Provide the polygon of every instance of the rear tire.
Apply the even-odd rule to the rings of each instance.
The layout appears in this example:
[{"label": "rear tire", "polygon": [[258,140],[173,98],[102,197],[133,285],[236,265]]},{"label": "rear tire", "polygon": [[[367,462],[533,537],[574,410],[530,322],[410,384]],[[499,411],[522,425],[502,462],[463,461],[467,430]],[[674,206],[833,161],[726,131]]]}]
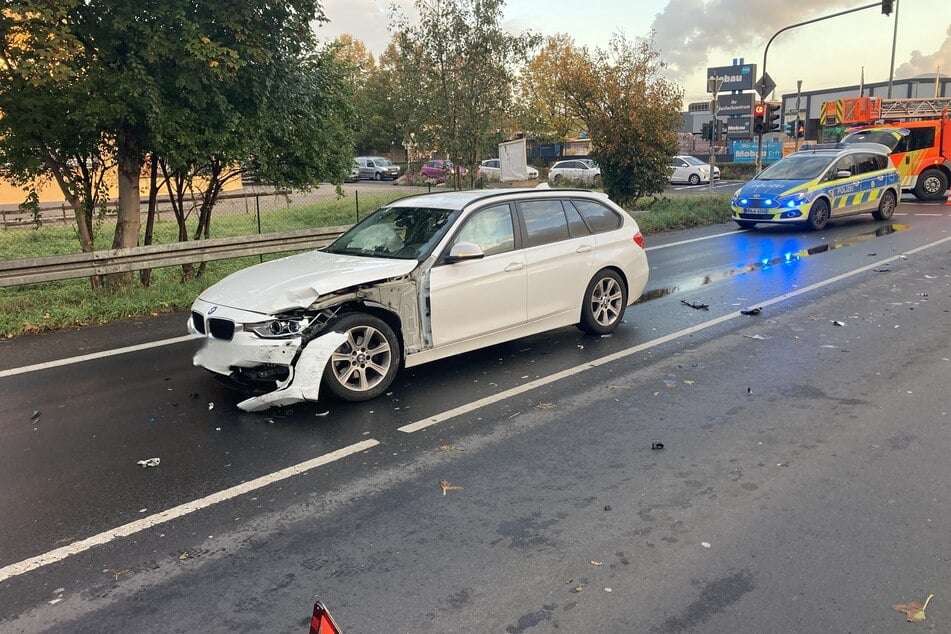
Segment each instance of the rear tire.
[{"label": "rear tire", "polygon": [[627,304],[627,288],[621,276],[615,271],[608,269],[603,269],[594,276],[586,289],[583,302],[579,327],[585,332],[602,335],[611,333],[621,323]]},{"label": "rear tire", "polygon": [[894,212],[897,202],[895,194],[890,189],[882,194],[878,209],[872,212],[873,218],[878,221],[884,221],[890,219]]},{"label": "rear tire", "polygon": [[382,319],[365,313],[344,313],[332,327],[332,331],[344,334],[348,338],[331,355],[323,374],[323,382],[326,388],[340,399],[352,402],[369,400],[382,394],[391,384],[399,367],[401,358],[399,341],[393,329]]},{"label": "rear tire", "polygon": [[810,229],[817,231],[824,229],[830,218],[830,210],[829,203],[823,199],[818,199],[813,204],[808,215],[807,224]]},{"label": "rear tire", "polygon": [[374,175],[374,180],[377,181],[381,181],[382,179],[382,174],[379,172],[375,172]]},{"label": "rear tire", "polygon": [[926,169],[919,175],[913,192],[916,197],[924,201],[930,201],[943,199],[948,187],[948,178],[943,172],[937,169]]}]

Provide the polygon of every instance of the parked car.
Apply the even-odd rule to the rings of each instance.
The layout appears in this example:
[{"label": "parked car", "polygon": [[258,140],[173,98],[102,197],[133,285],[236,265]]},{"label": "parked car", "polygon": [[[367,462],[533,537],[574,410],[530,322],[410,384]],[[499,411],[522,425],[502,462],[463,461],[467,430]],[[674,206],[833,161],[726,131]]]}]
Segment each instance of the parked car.
[{"label": "parked car", "polygon": [[741,228],[753,228],[758,223],[802,223],[814,230],[822,230],[832,218],[870,212],[877,221],[887,220],[892,216],[900,196],[900,176],[889,160],[889,147],[874,143],[805,145],[796,152],[773,164],[736,191],[731,204],[734,220]]},{"label": "parked car", "polygon": [[459,166],[455,166],[450,160],[431,160],[424,163],[421,168],[421,173],[428,178],[434,179],[440,182],[443,182],[458,170],[460,176],[465,176],[469,173],[465,167]]},{"label": "parked car", "polygon": [[580,183],[597,187],[601,185],[601,174],[600,167],[593,161],[589,159],[574,159],[556,162],[549,171],[548,178],[549,182],[553,184],[561,184],[565,182],[572,183]]},{"label": "parked car", "polygon": [[355,160],[351,166],[348,175],[344,179],[345,182],[355,182],[359,180],[360,174],[360,166]]},{"label": "parked car", "polygon": [[[478,176],[486,180],[501,180],[501,169],[500,158],[483,160],[477,168]],[[531,166],[526,166],[527,179],[537,179],[539,175],[538,170]]]},{"label": "parked car", "polygon": [[[692,185],[697,185],[705,182],[709,184],[710,178],[710,165],[707,163],[693,156],[687,155],[677,155],[672,158],[670,166],[671,172],[670,179],[671,183],[688,183]],[[713,166],[713,177],[714,181],[720,180],[720,170],[718,166]]]},{"label": "parked car", "polygon": [[346,401],[365,401],[386,391],[401,364],[407,368],[518,338],[574,324],[597,335],[610,333],[621,324],[627,306],[640,296],[648,279],[648,264],[637,222],[603,194],[577,190],[539,189],[490,189],[426,194],[401,198],[372,213],[325,248],[259,264],[234,273],[204,291],[194,303],[187,329],[205,339],[193,362],[254,395],[238,404],[248,411],[319,398],[323,389]]},{"label": "parked car", "polygon": [[365,179],[371,179],[379,181],[385,179],[395,179],[399,177],[401,168],[385,157],[373,156],[367,157],[356,157],[355,162],[359,167],[359,177]]}]

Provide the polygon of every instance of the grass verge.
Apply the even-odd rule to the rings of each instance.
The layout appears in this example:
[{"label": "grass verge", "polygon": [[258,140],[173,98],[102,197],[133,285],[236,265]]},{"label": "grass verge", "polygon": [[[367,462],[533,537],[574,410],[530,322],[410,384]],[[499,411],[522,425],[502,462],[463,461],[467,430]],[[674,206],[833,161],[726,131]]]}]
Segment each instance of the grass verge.
[{"label": "grass verge", "polygon": [[[258,262],[257,257],[210,262],[202,278],[183,282],[179,266],[153,270],[151,284],[148,288],[137,284],[129,288],[92,290],[87,279],[54,282],[0,289],[0,337],[7,338],[93,324],[106,323],[120,319],[186,310],[204,289],[229,274]],[[641,200],[631,209],[644,235],[667,231],[723,223],[730,219],[729,196],[697,196]],[[75,229],[68,227],[45,227],[38,230],[23,229],[0,232],[0,259],[34,257],[76,252]],[[352,202],[345,201],[325,201],[267,213],[267,222],[262,221],[262,229],[273,231],[353,223],[355,216]],[[218,217],[214,222],[214,237],[245,235],[256,232],[256,217],[243,215]],[[176,235],[174,223],[165,222],[156,227],[156,242],[171,242]],[[100,231],[101,248],[108,248],[111,237]],[[400,195],[395,194],[371,202],[377,207]],[[275,259],[284,255],[272,255],[263,259]]]}]

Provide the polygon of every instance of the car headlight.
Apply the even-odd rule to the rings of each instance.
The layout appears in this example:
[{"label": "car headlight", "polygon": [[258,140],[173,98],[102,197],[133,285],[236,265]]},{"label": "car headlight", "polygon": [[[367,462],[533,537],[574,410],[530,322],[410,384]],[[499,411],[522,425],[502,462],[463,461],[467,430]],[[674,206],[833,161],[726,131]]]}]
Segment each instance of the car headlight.
[{"label": "car headlight", "polygon": [[310,323],[310,319],[306,317],[293,317],[283,318],[279,317],[268,321],[246,325],[245,329],[263,338],[276,339],[297,337]]},{"label": "car headlight", "polygon": [[806,202],[807,197],[805,193],[801,193],[794,194],[788,197],[781,196],[776,198],[776,205],[779,207],[794,208]]}]

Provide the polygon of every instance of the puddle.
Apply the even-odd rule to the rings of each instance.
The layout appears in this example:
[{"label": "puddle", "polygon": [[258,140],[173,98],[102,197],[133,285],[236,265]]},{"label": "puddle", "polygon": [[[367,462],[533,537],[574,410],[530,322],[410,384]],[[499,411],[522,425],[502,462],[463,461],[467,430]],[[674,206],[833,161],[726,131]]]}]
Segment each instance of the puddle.
[{"label": "puddle", "polygon": [[683,281],[674,286],[649,290],[645,291],[635,303],[639,304],[670,295],[677,292],[693,291],[714,282],[729,279],[737,276],[799,261],[807,257],[872,240],[879,237],[906,230],[910,225],[898,224],[889,224],[881,227],[873,231],[796,251],[787,251],[783,255],[764,259],[725,271],[705,275],[701,277]]}]

